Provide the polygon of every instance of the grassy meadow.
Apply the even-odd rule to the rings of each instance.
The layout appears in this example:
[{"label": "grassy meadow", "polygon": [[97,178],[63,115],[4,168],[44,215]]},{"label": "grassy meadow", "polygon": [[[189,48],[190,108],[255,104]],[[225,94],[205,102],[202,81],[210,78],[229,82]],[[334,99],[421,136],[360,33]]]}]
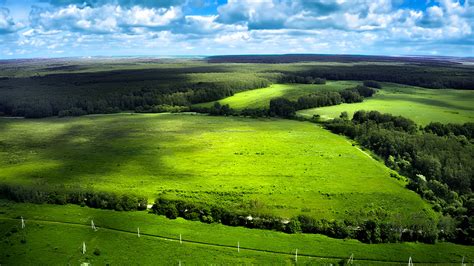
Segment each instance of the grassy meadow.
[{"label": "grassy meadow", "polygon": [[383,83],[383,88],[376,93],[372,98],[367,98],[361,103],[346,104],[302,110],[298,111],[297,114],[304,117],[311,117],[318,114],[324,119],[329,119],[339,117],[340,113],[344,111],[348,112],[350,119],[354,113],[359,110],[376,110],[383,113],[390,113],[396,115],[400,115],[414,120],[417,124],[424,125],[434,122],[449,123],[462,123],[474,121],[474,91],[470,90],[430,89],[426,89],[418,87],[389,83]]},{"label": "grassy meadow", "polygon": [[[228,90],[231,96],[218,101],[237,110],[248,108],[267,108],[271,99],[281,97],[296,100],[302,96],[321,91],[338,91],[361,84],[367,78],[431,87],[442,80],[444,88],[468,80],[474,70],[463,66],[444,66],[412,65],[399,62],[305,62],[278,64],[210,63],[205,60],[105,58],[100,60],[72,59],[30,60],[0,64],[0,183],[49,190],[70,190],[99,191],[146,196],[150,205],[157,198],[176,199],[213,206],[255,217],[270,215],[286,220],[302,214],[320,220],[356,221],[375,220],[398,225],[403,228],[437,223],[440,215],[421,196],[406,188],[407,179],[386,167],[383,161],[343,136],[334,134],[315,123],[274,118],[251,118],[184,113],[139,114],[137,107],[164,104],[187,107],[214,105],[209,101],[225,97],[214,93]],[[355,265],[405,265],[411,256],[416,265],[430,264],[449,265],[474,261],[474,247],[449,243],[423,244],[414,242],[383,244],[365,244],[354,239],[336,239],[317,234],[294,234],[178,219],[172,219],[142,211],[123,212],[68,205],[37,205],[0,200],[0,265],[24,265],[28,264],[55,265],[90,263],[99,265],[116,264],[170,265],[235,264],[295,264],[294,251],[298,249],[298,264],[336,264],[354,254]],[[474,92],[469,90],[431,89],[383,82],[383,87],[377,94],[361,103],[332,106],[298,111],[298,116],[309,117],[318,114],[324,119],[337,118],[342,111],[373,110],[408,117],[423,126],[433,121],[445,123],[474,122]],[[13,118],[12,107],[40,112],[44,106],[54,110],[41,119]],[[287,75],[327,78],[327,84],[280,84]],[[93,115],[58,118],[59,111],[78,106]],[[26,229],[20,229],[20,216],[26,217]],[[90,227],[91,218],[100,229],[94,232]],[[87,254],[80,253],[83,240],[87,245]],[[136,227],[140,227],[141,237],[137,238]],[[184,239],[181,245],[178,240],[181,233]],[[242,249],[237,252],[237,241]]]},{"label": "grassy meadow", "polygon": [[314,124],[280,119],[254,119],[234,117],[213,117],[202,115],[180,114],[118,114],[85,116],[78,118],[53,118],[36,120],[24,119],[0,119],[0,182],[27,186],[67,188],[82,187],[91,189],[148,196],[151,203],[158,195],[223,206],[246,211],[253,214],[268,214],[289,218],[302,213],[320,219],[362,219],[377,212],[403,223],[422,222],[429,217],[434,217],[433,211],[417,194],[404,188],[405,181],[390,177],[390,170],[367,154],[351,144],[346,138],[331,133]]},{"label": "grassy meadow", "polygon": [[[294,264],[294,253],[298,249],[298,264],[320,264],[337,263],[353,254],[356,265],[404,265],[410,256],[416,264],[433,263],[440,265],[451,263],[460,263],[463,256],[466,263],[474,260],[474,247],[457,245],[449,243],[439,243],[435,245],[415,243],[377,244],[363,244],[356,240],[342,240],[329,238],[321,235],[297,234],[288,234],[272,231],[223,226],[219,224],[207,224],[180,219],[172,220],[142,212],[120,212],[68,205],[63,206],[49,205],[20,204],[0,201],[0,233],[5,236],[0,245],[0,264],[27,264],[33,260],[38,264],[77,264],[85,262],[96,264],[155,264],[159,262],[165,264],[243,264]],[[25,229],[20,229],[20,215],[25,218]],[[92,219],[99,229],[95,232],[89,225]],[[85,255],[81,253],[82,242],[86,243],[87,251]],[[100,255],[93,254],[96,249],[100,250]],[[237,241],[242,249],[237,252]],[[140,239],[137,235],[138,226],[141,234]],[[183,242],[178,242],[181,233]]]},{"label": "grassy meadow", "polygon": [[[354,81],[329,81],[325,84],[273,84],[266,88],[257,89],[241,92],[234,95],[218,101],[221,105],[228,104],[232,108],[238,110],[246,108],[268,108],[271,99],[275,98],[282,97],[292,100],[297,100],[299,97],[322,91],[337,91],[352,87],[363,83]],[[215,103],[213,102],[208,103],[196,104],[196,106],[205,107],[210,107]]]}]

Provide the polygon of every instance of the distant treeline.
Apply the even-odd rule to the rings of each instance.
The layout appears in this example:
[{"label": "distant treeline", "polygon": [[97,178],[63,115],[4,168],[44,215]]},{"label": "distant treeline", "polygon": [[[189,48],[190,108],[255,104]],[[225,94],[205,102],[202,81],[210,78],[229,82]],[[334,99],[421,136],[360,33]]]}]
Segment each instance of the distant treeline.
[{"label": "distant treeline", "polygon": [[[443,67],[436,68],[428,66],[416,66],[408,65],[403,67],[391,65],[386,66],[366,65],[358,65],[353,67],[347,66],[331,66],[330,68],[316,67],[310,70],[298,72],[298,75],[305,76],[314,76],[330,80],[373,80],[381,82],[389,82],[429,88],[436,89],[451,88],[469,90],[474,89],[474,85],[473,70],[467,71],[459,66],[459,75],[456,75],[451,68],[443,69]],[[291,76],[293,73],[286,73]]]},{"label": "distant treeline", "polygon": [[113,94],[101,97],[98,99],[82,99],[75,97],[57,100],[26,100],[9,102],[5,99],[0,101],[0,114],[12,116],[19,116],[29,118],[37,118],[53,116],[78,116],[87,114],[114,113],[122,111],[132,111],[136,110],[140,112],[148,109],[152,109],[152,106],[190,106],[191,104],[216,100],[231,96],[236,92],[256,88],[267,87],[270,83],[264,80],[260,80],[254,83],[252,82],[237,84],[196,84],[183,91],[170,92],[162,90],[156,90],[147,88],[138,90],[125,94]]},{"label": "distant treeline", "polygon": [[403,117],[380,113],[376,111],[357,111],[351,120],[345,119],[335,119],[326,123],[326,127],[334,133],[343,134],[353,139],[385,160],[387,166],[409,177],[410,181],[407,187],[415,191],[433,204],[435,210],[441,212],[444,216],[439,223],[440,237],[448,240],[466,244],[474,244],[474,143],[473,139],[474,131],[474,123],[467,123],[463,125],[432,123],[422,129],[411,120]]},{"label": "distant treeline", "polygon": [[179,217],[189,220],[199,221],[207,223],[220,223],[231,226],[242,226],[250,228],[273,230],[289,233],[308,233],[323,234],[331,237],[343,239],[348,238],[357,239],[365,243],[392,243],[406,241],[416,241],[428,243],[434,243],[438,238],[438,230],[435,223],[432,221],[410,225],[403,225],[399,223],[385,221],[376,217],[362,221],[334,220],[329,221],[325,219],[318,220],[312,217],[304,215],[300,215],[288,220],[269,215],[253,216],[237,210],[232,210],[217,206],[190,202],[182,200],[171,200],[159,196],[156,200],[152,208],[153,212],[160,215],[164,215],[171,219],[175,219]]},{"label": "distant treeline", "polygon": [[444,57],[404,57],[382,56],[360,55],[341,55],[319,54],[282,54],[278,55],[229,55],[213,56],[207,57],[208,62],[213,63],[279,63],[277,64],[286,63],[309,62],[337,62],[344,63],[367,62],[376,62],[393,63],[397,62],[404,63],[414,63],[434,65],[456,65],[460,64],[449,58]]},{"label": "distant treeline", "polygon": [[[327,80],[369,80],[383,82],[389,82],[433,88],[474,89],[474,67],[436,59],[419,62],[421,59],[408,58],[409,62],[405,64],[379,64],[368,62],[352,65],[344,64],[279,64],[270,66],[263,64],[249,64],[248,68],[231,64],[217,64],[185,65],[178,67],[172,64],[158,68],[130,69],[107,71],[50,74],[40,74],[23,77],[0,77],[0,115],[19,116],[34,118],[53,116],[75,116],[87,114],[110,113],[124,111],[152,111],[153,107],[163,105],[188,107],[193,104],[218,100],[245,90],[265,87],[273,83],[323,84]],[[55,69],[46,69],[48,73],[52,71],[64,71],[72,66],[55,66]],[[370,87],[370,82],[363,85]],[[14,72],[22,72],[21,68]],[[91,70],[96,66],[90,65]],[[73,67],[70,71],[77,70]]]},{"label": "distant treeline", "polygon": [[[282,81],[291,80],[293,75],[303,76],[318,77],[330,80],[373,80],[383,82],[390,82],[436,89],[443,88],[465,89],[470,90],[474,89],[474,68],[470,66],[464,65],[449,59],[436,57],[398,57],[376,56],[344,55],[316,55],[294,54],[292,55],[241,55],[219,56],[208,57],[208,62],[213,63],[247,63],[251,64],[268,63],[274,63],[278,64],[304,62],[314,63],[298,70],[282,70],[282,73],[289,75],[283,77]],[[355,65],[345,65],[339,64],[331,65],[323,64],[319,65],[315,62],[331,62],[352,63]]]},{"label": "distant treeline", "polygon": [[[208,81],[194,81],[184,78],[180,79],[178,74],[149,73],[145,72],[140,79],[139,72],[137,77],[120,76],[121,72],[116,74],[121,78],[110,75],[99,76],[95,73],[90,75],[78,74],[47,75],[43,77],[36,77],[20,79],[7,79],[8,86],[16,86],[15,83],[30,82],[46,91],[45,94],[36,95],[39,88],[31,88],[31,93],[25,92],[7,91],[12,94],[8,97],[0,97],[0,111],[0,115],[15,116],[30,118],[37,118],[53,116],[78,116],[88,114],[114,113],[122,111],[135,111],[139,112],[152,111],[159,111],[161,107],[156,110],[155,106],[175,106],[179,108],[188,107],[193,104],[218,100],[232,95],[237,92],[270,86],[270,80],[251,74],[237,74],[222,81],[222,75],[210,74]],[[104,86],[103,90],[97,89],[96,86]],[[157,79],[153,74],[161,74]],[[24,93],[32,95],[26,98]],[[50,93],[51,89],[58,93]],[[2,87],[0,82],[0,96]],[[59,86],[67,86],[67,88],[62,88]]]},{"label": "distant treeline", "polygon": [[133,195],[123,195],[107,192],[97,192],[90,189],[71,189],[69,190],[62,187],[60,188],[42,188],[27,186],[0,184],[0,198],[3,198],[17,202],[43,204],[56,204],[60,205],[69,204],[74,204],[93,208],[108,209],[120,211],[142,210],[146,210],[147,206],[147,198]]}]

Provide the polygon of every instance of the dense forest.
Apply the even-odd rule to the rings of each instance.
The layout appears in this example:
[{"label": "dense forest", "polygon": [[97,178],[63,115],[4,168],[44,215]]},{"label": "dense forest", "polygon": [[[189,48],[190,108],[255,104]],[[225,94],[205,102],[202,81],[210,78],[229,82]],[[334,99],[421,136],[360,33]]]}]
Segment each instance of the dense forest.
[{"label": "dense forest", "polygon": [[410,181],[407,187],[417,192],[424,198],[433,204],[435,210],[441,212],[443,216],[438,225],[439,238],[469,244],[474,243],[474,167],[472,163],[474,159],[474,123],[467,123],[463,125],[432,123],[423,128],[406,118],[387,114],[382,114],[376,111],[357,111],[350,121],[345,115],[326,123],[326,127],[335,133],[346,135],[372,151],[383,159],[387,166],[409,177]]},{"label": "dense forest", "polygon": [[370,62],[378,62],[391,63],[395,62],[406,63],[412,63],[438,65],[458,65],[458,58],[450,57],[433,57],[425,56],[421,57],[405,56],[407,57],[401,56],[396,57],[392,56],[382,56],[360,55],[341,55],[319,54],[281,54],[277,55],[233,55],[211,56],[207,58],[209,63],[280,63],[278,64],[287,63],[310,62],[337,62],[341,63]]},{"label": "dense forest", "polygon": [[[192,104],[218,100],[241,91],[265,87],[273,83],[324,84],[326,80],[354,80],[367,81],[364,86],[377,88],[377,82],[390,82],[434,88],[474,89],[474,68],[447,60],[434,59],[413,61],[412,59],[360,58],[342,58],[340,64],[325,64],[327,60],[321,58],[312,63],[274,64],[249,63],[241,64],[213,63],[222,61],[210,58],[208,63],[204,61],[175,62],[139,61],[134,62],[140,69],[116,69],[118,63],[90,62],[86,64],[79,61],[58,61],[38,60],[6,62],[0,65],[0,115],[35,118],[53,116],[75,116],[87,114],[108,113],[123,111],[147,112],[171,109],[165,106],[176,106],[171,110],[188,110]],[[314,103],[325,98],[333,98],[337,102],[337,95],[312,95],[311,99],[301,99],[296,109],[300,109],[304,106],[325,106]],[[356,102],[361,100],[354,92],[349,90],[340,95],[343,102]],[[358,91],[361,97],[365,97],[364,92]],[[260,110],[249,110],[250,114]]]},{"label": "dense forest", "polygon": [[383,82],[390,82],[436,89],[447,88],[465,89],[469,90],[474,88],[473,71],[473,67],[459,63],[457,58],[427,57],[400,57],[378,56],[342,55],[291,54],[293,55],[243,55],[215,56],[208,58],[208,62],[216,64],[234,63],[261,64],[283,64],[305,62],[333,62],[346,63],[339,65],[316,65],[299,70],[283,69],[282,73],[287,74],[279,82],[290,82],[294,79],[293,75],[316,77],[332,80],[373,80]]},{"label": "dense forest", "polygon": [[[212,101],[233,95],[236,92],[269,86],[270,81],[253,74],[237,75],[233,77],[226,77],[220,73],[212,74],[203,74],[194,80],[185,75],[165,73],[161,70],[145,71],[139,73],[135,71],[116,71],[112,73],[99,73],[55,74],[29,78],[9,79],[0,84],[0,94],[4,92],[6,97],[0,97],[0,115],[19,116],[30,118],[36,118],[52,116],[76,116],[88,114],[109,113],[124,111],[132,111],[161,110],[165,106],[174,106],[180,108],[196,103]],[[6,88],[20,86],[19,90],[15,92]],[[32,86],[25,89],[22,86]]]}]

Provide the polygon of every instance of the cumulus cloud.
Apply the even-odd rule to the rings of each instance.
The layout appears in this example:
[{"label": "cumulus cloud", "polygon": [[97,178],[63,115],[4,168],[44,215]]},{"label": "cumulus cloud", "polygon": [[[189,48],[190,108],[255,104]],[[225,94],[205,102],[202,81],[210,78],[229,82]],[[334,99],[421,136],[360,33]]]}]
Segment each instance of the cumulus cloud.
[{"label": "cumulus cloud", "polygon": [[[474,7],[471,0],[430,0],[422,7],[416,7],[405,1],[397,0],[229,0],[223,4],[209,0],[30,0],[32,4],[28,25],[23,25],[5,9],[0,9],[0,33],[10,33],[2,36],[4,54],[25,51],[58,51],[83,53],[93,51],[100,53],[147,54],[168,53],[183,54],[190,53],[203,54],[226,53],[328,53],[405,54],[438,53],[472,54],[474,43]],[[207,10],[200,14],[199,8]]]},{"label": "cumulus cloud", "polygon": [[375,1],[361,0],[346,1],[338,0],[270,0],[229,0],[227,4],[218,8],[220,22],[227,23],[246,23],[250,29],[280,29],[284,28],[297,29],[329,28],[342,29],[353,29],[355,21],[360,28],[375,29],[377,25],[385,22],[390,16],[392,9],[392,2],[388,0]]},{"label": "cumulus cloud", "polygon": [[112,33],[126,31],[133,32],[133,28],[145,27],[148,28],[163,29],[171,25],[172,22],[181,18],[182,14],[179,7],[159,8],[148,8],[137,6],[126,8],[120,6],[110,5],[106,5],[98,7],[79,7],[75,5],[68,5],[70,6],[52,10],[41,8],[34,8],[30,15],[31,26],[34,28],[40,28],[46,30],[57,29],[90,33]]},{"label": "cumulus cloud", "polygon": [[177,6],[186,3],[186,0],[40,0],[40,2],[48,3],[54,6],[67,6],[71,5],[95,7],[103,5],[119,5],[125,7],[139,6],[148,7],[164,7]]},{"label": "cumulus cloud", "polygon": [[5,34],[12,33],[17,31],[23,27],[24,26],[20,23],[15,22],[13,18],[11,17],[9,9],[0,7],[0,34]]}]

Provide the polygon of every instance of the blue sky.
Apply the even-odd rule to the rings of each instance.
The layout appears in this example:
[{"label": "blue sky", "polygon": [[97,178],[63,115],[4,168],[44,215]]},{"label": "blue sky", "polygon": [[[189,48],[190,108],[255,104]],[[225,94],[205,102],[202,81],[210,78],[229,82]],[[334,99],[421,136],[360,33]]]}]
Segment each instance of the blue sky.
[{"label": "blue sky", "polygon": [[474,0],[277,0],[0,0],[0,58],[144,55],[197,55],[295,53],[405,55],[433,55],[474,56]]}]

